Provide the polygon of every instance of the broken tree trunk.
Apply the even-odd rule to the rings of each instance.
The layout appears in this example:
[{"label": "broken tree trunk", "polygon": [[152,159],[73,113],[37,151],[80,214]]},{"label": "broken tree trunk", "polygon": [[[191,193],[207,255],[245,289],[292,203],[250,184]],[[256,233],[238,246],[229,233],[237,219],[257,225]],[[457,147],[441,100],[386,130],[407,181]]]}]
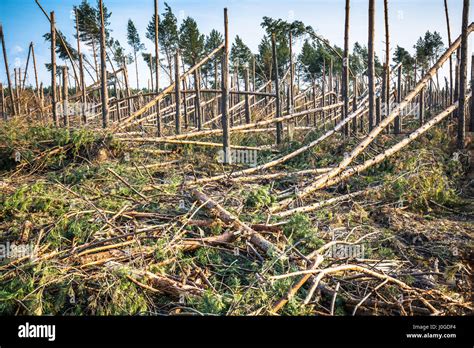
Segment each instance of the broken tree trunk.
[{"label": "broken tree trunk", "polygon": [[375,31],[375,0],[369,0],[369,17],[368,40],[368,68],[369,108],[369,132],[374,128],[375,112],[375,61],[374,63],[375,55],[374,49]]},{"label": "broken tree trunk", "polygon": [[[453,104],[454,99],[453,90],[453,61],[452,56],[450,56],[449,61],[449,94],[448,92],[449,100],[449,105]],[[447,26],[448,42],[448,43],[450,47],[452,43],[451,34],[450,22],[449,13],[447,0],[444,0],[444,2],[446,21]]]},{"label": "broken tree trunk", "polygon": [[13,89],[9,67],[7,53],[4,36],[3,27],[1,23],[0,25],[0,37],[2,45],[4,62],[5,64],[5,69],[7,77],[8,87],[10,96],[10,100],[12,108],[12,113],[13,115],[17,115],[16,105],[14,96]]},{"label": "broken tree trunk", "polygon": [[332,186],[345,180],[355,174],[357,174],[373,166],[382,162],[408,145],[413,141],[425,133],[448,116],[458,108],[459,103],[455,103],[436,116],[398,143],[376,156],[359,165],[352,167],[341,173],[338,176],[327,182],[326,187]]},{"label": "broken tree trunk", "polygon": [[458,134],[457,145],[458,149],[464,149],[465,145],[466,117],[466,107],[467,73],[468,51],[468,26],[469,16],[470,0],[463,0],[463,13],[461,41],[461,50],[460,75],[459,98],[458,121]]},{"label": "broken tree trunk", "polygon": [[[244,99],[245,97],[245,119],[247,124],[250,124],[251,122],[250,111],[250,104],[249,99],[250,99],[248,94],[245,94]],[[249,74],[249,70],[247,67],[245,70],[245,89],[246,91],[250,91]]]},{"label": "broken tree trunk", "polygon": [[[326,186],[328,182],[343,171],[358,155],[362,153],[373,140],[397,117],[420,92],[433,77],[443,64],[454,52],[461,45],[461,37],[459,37],[437,61],[429,71],[422,78],[414,89],[405,97],[404,101],[395,108],[387,117],[382,120],[380,124],[371,131],[366,138],[361,141],[350,154],[339,163],[339,165],[330,172],[324,175],[312,184],[301,190],[295,199],[301,199],[307,196],[313,192]],[[278,211],[288,206],[294,199],[288,199],[283,201],[279,205],[272,208],[272,211]],[[468,28],[467,32],[469,33],[474,30],[474,22]]]},{"label": "broken tree trunk", "polygon": [[389,17],[388,0],[384,0],[384,11],[385,33],[385,49],[386,53],[385,58],[386,72],[385,70],[386,87],[384,99],[385,101],[384,107],[385,111],[384,114],[387,115],[390,113],[390,94],[391,96],[390,89],[391,91],[390,84],[391,73],[390,68],[390,40],[389,21]]},{"label": "broken tree trunk", "polygon": [[62,109],[63,116],[63,120],[65,128],[69,128],[70,124],[69,120],[68,105],[68,70],[67,66],[63,66],[62,68],[63,86],[62,84],[63,92]]},{"label": "broken tree trunk", "polygon": [[[275,86],[276,104],[276,118],[279,118],[281,114],[280,96],[279,75],[278,63],[276,45],[276,38],[274,32],[272,35],[272,46],[273,64],[274,82]],[[282,127],[283,127],[281,122],[276,122],[276,143],[279,145],[282,141]],[[292,69],[292,67],[289,68]]]},{"label": "broken tree trunk", "polygon": [[[349,41],[350,19],[350,0],[346,0],[345,7],[345,20],[344,43],[344,57],[343,61],[342,84],[342,88],[343,100],[344,104],[342,117],[345,119],[349,114],[349,75],[348,71],[349,65]],[[344,135],[349,137],[349,126],[347,123],[344,127]]]},{"label": "broken tree trunk", "polygon": [[6,121],[7,120],[7,116],[5,104],[4,91],[2,83],[0,83],[0,97],[1,109],[2,119]]},{"label": "broken tree trunk", "polygon": [[250,242],[266,253],[270,255],[275,253],[282,254],[282,251],[277,248],[274,244],[267,240],[254,230],[242,222],[235,216],[205,194],[195,189],[192,189],[192,195],[200,202],[210,210],[216,211],[219,218],[227,224],[235,226],[237,230],[236,232],[232,232],[226,237],[225,243],[234,240],[238,235],[242,235],[245,237],[249,237]]},{"label": "broken tree trunk", "polygon": [[78,15],[77,7],[75,10],[76,29],[77,45],[77,49],[79,61],[79,67],[80,83],[79,83],[81,91],[81,95],[80,99],[81,105],[81,115],[80,115],[83,125],[87,123],[86,111],[85,107],[86,99],[86,88],[84,74],[83,58],[81,52],[80,41]]},{"label": "broken tree trunk", "polygon": [[179,54],[180,53],[176,52],[175,57],[175,79],[176,83],[174,84],[175,86],[175,106],[175,133],[180,135],[181,131],[181,98],[180,85],[179,58]]},{"label": "broken tree trunk", "polygon": [[56,127],[59,127],[59,121],[56,108],[57,104],[56,87],[56,41],[55,18],[55,15],[54,11],[50,13],[51,33],[51,64],[52,68],[51,73],[51,93],[52,103],[51,101],[52,109],[53,121]]},{"label": "broken tree trunk", "polygon": [[229,127],[230,127],[229,118],[229,44],[228,21],[228,16],[227,7],[224,10],[224,48],[222,56],[222,93],[221,102],[222,116],[223,144],[223,164],[231,164],[230,134]]},{"label": "broken tree trunk", "polygon": [[[159,35],[159,7],[158,0],[154,0],[154,9],[155,19],[154,24],[155,42],[154,40],[155,48],[155,70],[156,68],[155,75],[156,80],[155,83],[155,90],[158,95],[159,91]],[[156,101],[156,112],[157,132],[157,136],[161,136],[162,132],[162,128],[160,114],[160,101]]]},{"label": "broken tree trunk", "polygon": [[[397,94],[397,101],[396,99],[397,104],[400,104],[402,99],[401,92],[402,94],[402,65],[400,65],[398,69]],[[401,125],[402,119],[401,121],[401,116],[397,116],[395,119],[394,128],[394,133],[396,134],[400,134],[401,132]],[[388,110],[387,113],[389,112]]]},{"label": "broken tree trunk", "polygon": [[[474,99],[471,95],[470,112],[470,129],[469,127],[470,132],[474,132]],[[471,94],[474,93],[474,53],[471,58]]]},{"label": "broken tree trunk", "polygon": [[107,76],[106,59],[106,39],[104,17],[104,10],[102,0],[99,0],[100,14],[101,27],[100,29],[101,33],[100,38],[100,49],[101,71],[101,85],[102,117],[102,126],[104,129],[108,127],[109,119],[109,109],[108,86]]}]

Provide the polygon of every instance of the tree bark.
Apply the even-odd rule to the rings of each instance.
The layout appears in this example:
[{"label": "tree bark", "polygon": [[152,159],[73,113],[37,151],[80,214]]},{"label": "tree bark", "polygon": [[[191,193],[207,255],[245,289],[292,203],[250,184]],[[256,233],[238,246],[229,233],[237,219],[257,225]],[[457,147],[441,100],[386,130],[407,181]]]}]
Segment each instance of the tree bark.
[{"label": "tree bark", "polygon": [[[274,69],[273,67],[274,77],[275,90],[276,102],[276,118],[279,118],[281,114],[280,96],[279,81],[279,74],[277,54],[276,45],[276,38],[274,32],[272,35],[272,47],[273,63]],[[276,128],[276,143],[279,145],[282,141],[282,123],[277,121]]]},{"label": "tree bark", "polygon": [[224,49],[222,57],[222,96],[221,100],[222,106],[222,118],[223,140],[223,164],[231,164],[230,134],[229,127],[229,44],[228,21],[228,16],[227,7],[224,10],[224,33],[225,31],[224,40]]},{"label": "tree bark", "polygon": [[369,0],[369,17],[368,40],[368,66],[369,100],[369,132],[374,128],[375,112],[375,67],[374,63],[375,54],[374,50],[375,30],[375,0]]},{"label": "tree bark", "polygon": [[68,70],[67,66],[63,66],[62,68],[63,86],[62,84],[63,92],[62,108],[63,114],[63,120],[65,128],[69,128],[70,124],[69,122],[68,107]]},{"label": "tree bark", "polygon": [[101,65],[101,96],[102,106],[101,104],[102,112],[102,126],[104,129],[108,127],[109,119],[109,107],[108,88],[108,84],[106,64],[106,39],[104,18],[103,5],[102,0],[99,0],[100,13],[101,29],[100,43]]},{"label": "tree bark", "polygon": [[8,87],[11,101],[12,109],[12,113],[13,115],[17,115],[16,104],[14,96],[13,89],[9,67],[7,53],[4,36],[2,23],[1,25],[0,23],[0,36],[2,45],[4,61],[5,65],[5,69],[7,77]]},{"label": "tree bark", "polygon": [[[155,29],[155,70],[156,68],[155,75],[156,80],[155,83],[155,90],[158,95],[159,91],[159,7],[158,0],[154,0],[155,26],[154,31]],[[156,112],[157,132],[157,136],[161,136],[162,132],[161,118],[160,111],[160,101],[156,101]]]},{"label": "tree bark", "polygon": [[175,79],[176,83],[174,84],[175,86],[175,101],[176,105],[175,116],[175,133],[180,135],[181,131],[181,96],[180,85],[179,58],[179,54],[180,53],[176,52],[175,57]]},{"label": "tree bark", "polygon": [[467,74],[468,50],[468,33],[470,0],[463,0],[463,12],[461,33],[461,50],[460,75],[459,98],[458,121],[458,136],[457,143],[458,149],[464,149],[465,145],[466,106]]},{"label": "tree bark", "polygon": [[56,40],[55,19],[55,15],[54,11],[50,13],[51,25],[51,63],[52,67],[51,76],[51,88],[52,104],[52,108],[53,120],[56,127],[59,127],[59,121],[56,108],[57,101],[56,90],[56,50],[55,52],[56,46]]},{"label": "tree bark", "polygon": [[[344,119],[348,116],[349,112],[349,75],[348,71],[349,65],[349,42],[350,20],[350,0],[346,0],[345,5],[345,20],[344,43],[344,56],[343,61],[342,84],[342,90],[344,106],[343,109],[343,117]],[[344,128],[344,135],[349,137],[349,126],[347,123]]]}]

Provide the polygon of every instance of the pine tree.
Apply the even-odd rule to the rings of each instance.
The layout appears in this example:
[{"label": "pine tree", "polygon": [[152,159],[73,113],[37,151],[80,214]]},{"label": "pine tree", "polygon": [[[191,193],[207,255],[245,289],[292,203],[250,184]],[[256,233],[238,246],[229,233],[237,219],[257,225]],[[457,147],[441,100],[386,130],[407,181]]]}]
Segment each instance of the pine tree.
[{"label": "pine tree", "polygon": [[138,32],[132,20],[130,18],[127,25],[127,40],[128,44],[132,47],[134,58],[136,72],[137,88],[138,90],[139,88],[138,63],[137,58],[137,54],[145,48],[144,44],[142,43],[141,42]]},{"label": "pine tree", "polygon": [[190,66],[197,64],[199,60],[203,57],[204,53],[205,36],[200,33],[196,21],[190,17],[187,17],[183,22],[180,28],[179,45],[183,59],[184,63]]},{"label": "pine tree", "polygon": [[[173,76],[173,66],[174,56],[179,45],[179,37],[176,17],[173,13],[171,8],[165,1],[165,10],[159,19],[159,29],[158,36],[159,34],[160,56],[162,51],[166,60],[167,68],[170,79],[172,82]],[[154,43],[155,37],[155,16],[154,13],[147,27],[146,38],[150,40]]]},{"label": "pine tree", "polygon": [[239,76],[244,77],[245,69],[246,66],[251,64],[252,58],[253,60],[253,55],[251,51],[241,38],[237,35],[231,49],[230,58],[232,63],[232,67],[234,71],[238,70]]}]

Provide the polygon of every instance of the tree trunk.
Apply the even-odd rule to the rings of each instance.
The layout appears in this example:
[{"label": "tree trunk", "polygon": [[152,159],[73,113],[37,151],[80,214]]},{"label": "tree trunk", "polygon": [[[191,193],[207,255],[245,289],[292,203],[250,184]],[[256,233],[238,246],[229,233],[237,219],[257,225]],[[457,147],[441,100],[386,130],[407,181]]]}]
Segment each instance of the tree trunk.
[{"label": "tree trunk", "polygon": [[[155,30],[155,75],[156,80],[155,83],[155,90],[158,95],[159,91],[159,7],[158,0],[155,0],[154,3],[155,23],[154,21],[155,26],[154,30]],[[160,114],[160,100],[156,104],[156,112],[157,132],[157,136],[161,136],[162,132],[162,128]]]},{"label": "tree trunk", "polygon": [[106,58],[106,39],[104,17],[102,1],[103,0],[99,0],[100,13],[101,27],[100,47],[101,61],[101,83],[102,119],[102,126],[104,129],[108,127],[109,119],[109,112],[108,83],[107,79]]},{"label": "tree trunk", "polygon": [[63,86],[62,84],[63,92],[62,108],[63,113],[63,117],[64,127],[68,129],[70,125],[69,121],[68,104],[68,70],[67,66],[63,66],[62,70],[63,80]]},{"label": "tree trunk", "polygon": [[137,56],[137,52],[135,49],[134,52],[135,64],[136,72],[137,88],[138,91],[139,89],[139,82],[138,69]]},{"label": "tree trunk", "polygon": [[179,53],[177,52],[175,56],[175,82],[176,80],[175,87],[175,101],[176,105],[175,116],[175,133],[180,135],[181,131],[181,98],[180,85],[179,58]]},{"label": "tree trunk", "polygon": [[[276,118],[280,117],[281,113],[280,97],[279,80],[279,74],[277,54],[276,45],[276,41],[275,34],[272,34],[272,49],[274,70],[275,97],[276,95]],[[282,141],[282,123],[278,122],[276,125],[276,143],[279,145]]]},{"label": "tree trunk", "polygon": [[[344,119],[348,116],[349,112],[349,71],[348,73],[349,65],[349,41],[350,19],[350,0],[346,0],[345,7],[345,20],[344,43],[344,56],[343,61],[342,84],[342,88],[343,100],[344,104],[342,117]],[[344,135],[349,137],[349,126],[347,123],[344,128]]]},{"label": "tree trunk", "polygon": [[470,0],[463,0],[463,11],[461,35],[461,50],[460,75],[459,98],[458,121],[458,137],[457,141],[458,149],[464,149],[465,145],[465,136],[466,114],[466,107],[467,73],[468,51],[468,33]]},{"label": "tree trunk", "polygon": [[225,42],[224,51],[222,57],[222,96],[221,100],[222,106],[222,117],[223,139],[223,164],[231,164],[230,134],[229,127],[229,60],[229,44],[228,21],[228,16],[227,7],[224,10],[224,31],[225,33],[224,38]]},{"label": "tree trunk", "polygon": [[7,77],[8,85],[12,108],[12,114],[15,115],[17,114],[16,107],[15,98],[14,98],[12,82],[11,81],[11,77],[8,62],[7,53],[5,43],[3,29],[2,24],[0,24],[0,36],[2,45],[4,61],[5,65],[5,69]]},{"label": "tree trunk", "polygon": [[375,55],[374,50],[375,28],[375,0],[369,0],[369,18],[368,41],[368,66],[369,100],[369,132],[374,128],[375,112],[375,68],[374,61]]},{"label": "tree trunk", "polygon": [[56,109],[57,98],[56,93],[56,50],[55,52],[56,46],[56,41],[55,18],[55,13],[51,12],[50,16],[51,20],[51,63],[52,67],[51,76],[51,82],[52,110],[53,120],[56,127],[59,127],[59,121]]},{"label": "tree trunk", "polygon": [[[454,100],[453,91],[453,66],[452,55],[449,59],[449,83],[450,81],[449,88],[449,104],[452,104]],[[447,0],[444,0],[445,14],[447,27],[448,41],[450,47],[452,43],[451,34],[450,22],[449,13]]]}]

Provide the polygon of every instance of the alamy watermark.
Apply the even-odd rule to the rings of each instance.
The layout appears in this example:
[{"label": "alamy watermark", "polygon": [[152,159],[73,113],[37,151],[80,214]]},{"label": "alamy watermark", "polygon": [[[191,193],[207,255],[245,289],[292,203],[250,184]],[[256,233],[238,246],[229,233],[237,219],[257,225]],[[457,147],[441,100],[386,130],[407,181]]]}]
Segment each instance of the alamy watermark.
[{"label": "alamy watermark", "polygon": [[[237,164],[245,164],[253,167],[257,166],[257,157],[258,151],[250,149],[230,149],[229,153],[230,157],[230,163]],[[218,150],[218,163],[224,163],[225,155],[224,150]]]},{"label": "alamy watermark", "polygon": [[365,258],[365,248],[363,244],[350,245],[344,244],[335,244],[326,252],[326,256],[336,259],[341,259],[356,258],[361,259]]},{"label": "alamy watermark", "polygon": [[8,259],[17,259],[27,257],[34,258],[36,254],[36,250],[34,244],[19,244],[11,243],[8,241],[4,244],[0,244],[0,261]]}]

